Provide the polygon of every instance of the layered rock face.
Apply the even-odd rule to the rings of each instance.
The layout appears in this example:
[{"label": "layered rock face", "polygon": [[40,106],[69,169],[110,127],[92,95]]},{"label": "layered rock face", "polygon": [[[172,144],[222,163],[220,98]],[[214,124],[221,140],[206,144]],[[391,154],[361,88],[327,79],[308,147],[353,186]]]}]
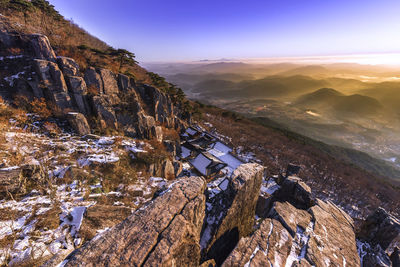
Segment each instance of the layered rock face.
[{"label": "layered rock face", "polygon": [[[90,67],[85,70],[80,70],[78,65],[73,59],[64,57],[57,57],[52,48],[46,36],[40,35],[14,35],[3,30],[1,33],[0,46],[5,48],[10,47],[18,47],[23,51],[24,55],[4,57],[0,64],[4,66],[6,76],[0,86],[0,96],[7,99],[12,99],[18,95],[24,95],[31,99],[44,97],[51,106],[59,112],[78,112],[84,115],[88,121],[97,120],[101,128],[107,127],[123,131],[128,136],[140,138],[155,138],[162,142],[163,136],[161,125],[170,128],[178,128],[185,123],[180,118],[179,112],[174,107],[169,96],[152,86],[138,84],[134,79],[122,74],[116,74],[107,69]],[[73,125],[77,132],[81,130]]]},{"label": "layered rock face", "polygon": [[189,177],[178,180],[167,192],[160,196],[145,208],[137,211],[121,223],[114,227],[75,252],[65,266],[197,266],[200,260],[200,248],[199,244],[200,234],[205,212],[205,197],[203,193],[206,185],[205,180],[200,177]]}]

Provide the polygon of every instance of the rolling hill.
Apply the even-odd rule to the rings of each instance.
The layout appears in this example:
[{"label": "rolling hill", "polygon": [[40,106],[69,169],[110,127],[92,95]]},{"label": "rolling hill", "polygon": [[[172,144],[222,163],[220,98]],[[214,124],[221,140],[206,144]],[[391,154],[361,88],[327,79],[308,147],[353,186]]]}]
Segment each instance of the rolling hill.
[{"label": "rolling hill", "polygon": [[319,111],[317,112],[329,112],[330,114],[334,114],[338,116],[342,116],[347,114],[352,115],[356,115],[362,117],[376,115],[382,112],[383,108],[382,104],[374,98],[358,94],[349,95],[345,95],[334,89],[330,88],[322,88],[312,93],[306,94],[300,97],[293,103],[297,106],[308,109],[314,109]]}]

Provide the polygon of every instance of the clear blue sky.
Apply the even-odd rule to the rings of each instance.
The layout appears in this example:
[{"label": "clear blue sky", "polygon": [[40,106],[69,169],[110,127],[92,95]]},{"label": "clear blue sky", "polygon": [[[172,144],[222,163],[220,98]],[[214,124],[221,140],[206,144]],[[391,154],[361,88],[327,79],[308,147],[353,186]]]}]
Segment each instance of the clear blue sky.
[{"label": "clear blue sky", "polygon": [[59,12],[104,41],[116,48],[125,48],[135,53],[139,62],[152,61],[171,61],[228,58],[273,57],[377,53],[400,52],[400,0],[243,0],[73,0],[49,0]]}]

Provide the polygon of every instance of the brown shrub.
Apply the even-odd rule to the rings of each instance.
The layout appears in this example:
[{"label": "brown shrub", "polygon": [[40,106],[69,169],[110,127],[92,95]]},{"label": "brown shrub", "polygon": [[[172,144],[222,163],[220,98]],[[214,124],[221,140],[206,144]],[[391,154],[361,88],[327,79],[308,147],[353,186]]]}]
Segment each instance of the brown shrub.
[{"label": "brown shrub", "polygon": [[37,99],[39,98],[35,98],[34,100],[30,102],[30,107],[28,110],[38,115],[43,119],[46,119],[52,115],[52,114],[48,107],[45,99],[43,98]]},{"label": "brown shrub", "polygon": [[162,127],[163,135],[163,139],[167,140],[176,141],[180,140],[179,134],[178,134],[177,130],[176,130],[172,128],[167,128],[163,126]]},{"label": "brown shrub", "polygon": [[135,157],[135,161],[139,164],[143,165],[146,167],[151,164],[160,163],[164,160],[171,156],[170,155],[167,151],[165,145],[159,142],[155,139],[153,139],[148,141],[148,142],[152,147],[154,149],[150,149],[146,152],[141,152],[136,154]]}]

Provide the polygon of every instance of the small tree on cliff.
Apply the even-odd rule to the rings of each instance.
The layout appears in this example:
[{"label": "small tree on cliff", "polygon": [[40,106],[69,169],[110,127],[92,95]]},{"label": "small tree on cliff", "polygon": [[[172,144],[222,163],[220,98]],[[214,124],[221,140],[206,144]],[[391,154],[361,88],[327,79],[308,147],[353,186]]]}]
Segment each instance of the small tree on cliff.
[{"label": "small tree on cliff", "polygon": [[111,48],[110,51],[110,55],[115,56],[119,63],[119,72],[123,66],[126,65],[133,65],[137,63],[137,62],[135,59],[135,54],[125,49],[118,49],[116,50]]}]

